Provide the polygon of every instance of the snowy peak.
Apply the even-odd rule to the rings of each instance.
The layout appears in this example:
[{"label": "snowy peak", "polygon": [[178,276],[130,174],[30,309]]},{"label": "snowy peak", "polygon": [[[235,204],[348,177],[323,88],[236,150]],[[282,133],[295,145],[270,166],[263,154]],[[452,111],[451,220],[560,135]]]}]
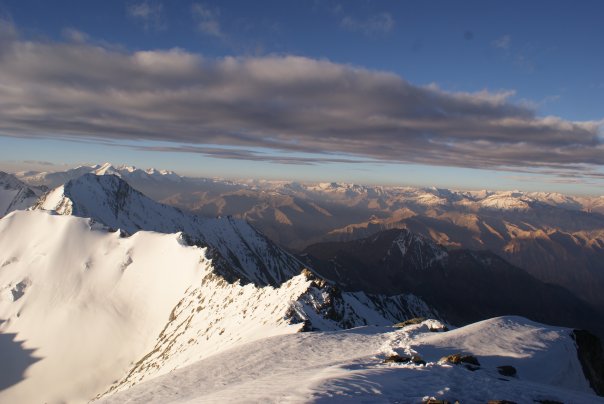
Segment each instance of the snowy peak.
[{"label": "snowy peak", "polygon": [[191,244],[210,247],[208,253],[216,262],[216,268],[230,281],[240,280],[244,282],[251,282],[261,285],[279,285],[299,273],[303,266],[298,260],[274,244],[246,222],[228,217],[224,218],[208,219],[185,213],[176,208],[157,203],[131,187],[122,178],[112,175],[102,175],[86,174],[48,193],[41,199],[35,208],[54,212],[58,214],[90,218],[111,228],[123,230],[129,234],[133,234],[140,230],[168,233],[183,232],[186,240]]},{"label": "snowy peak", "polygon": [[182,177],[181,177],[172,171],[166,170],[160,170],[153,168],[141,169],[134,166],[122,165],[116,167],[109,163],[105,163],[97,166],[93,166],[95,175],[115,175],[123,178],[127,180],[131,179],[135,180],[148,179],[158,181],[171,181],[178,182],[182,181]]},{"label": "snowy peak", "polygon": [[533,199],[517,191],[515,192],[505,192],[493,194],[479,201],[480,206],[487,209],[506,210],[527,210],[531,208],[531,203],[535,202]]},{"label": "snowy peak", "polygon": [[75,179],[71,180],[42,197],[35,208],[52,211],[61,214],[92,218],[110,227],[123,230],[131,234],[141,229],[166,233],[173,233],[181,231],[192,233],[196,228],[196,218],[192,218],[195,223],[188,223],[184,214],[178,209],[166,206],[153,201],[131,187],[122,179],[114,175],[105,175],[85,174]]},{"label": "snowy peak", "polygon": [[115,169],[112,164],[107,162],[101,165],[93,166],[95,176],[96,175],[104,175],[109,174],[113,175],[120,176],[119,170]]},{"label": "snowy peak", "polygon": [[136,169],[134,167],[122,166],[117,168],[112,165],[114,164],[108,163],[102,163],[104,164],[99,164],[91,167],[93,171],[90,173],[97,175],[114,175],[120,177],[122,176],[122,172],[132,172]]}]

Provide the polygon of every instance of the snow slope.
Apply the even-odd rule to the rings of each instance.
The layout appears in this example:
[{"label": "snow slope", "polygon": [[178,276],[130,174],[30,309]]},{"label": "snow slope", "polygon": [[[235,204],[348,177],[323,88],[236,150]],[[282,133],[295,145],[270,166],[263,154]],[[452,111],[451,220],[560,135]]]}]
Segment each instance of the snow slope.
[{"label": "snow slope", "polygon": [[271,336],[298,332],[302,329],[334,330],[368,324],[391,324],[395,321],[420,315],[437,316],[419,298],[409,295],[391,297],[344,293],[307,272],[299,273],[277,287],[227,282],[217,271],[205,248],[187,245],[183,233],[169,234],[141,231],[127,237],[120,231],[111,231],[93,220],[38,210],[13,212],[0,220],[0,361],[3,365],[0,374],[0,402],[38,403],[83,402],[103,393],[117,391],[243,343]]},{"label": "snow slope", "polygon": [[132,361],[143,355],[162,329],[170,312],[189,286],[199,281],[210,265],[199,248],[184,246],[178,234],[167,235],[140,232],[129,238],[121,238],[119,232],[106,232],[86,219],[55,216],[35,211],[25,212],[12,212],[0,221],[0,319],[5,320],[0,326],[0,335],[15,334],[15,341],[22,341],[22,348],[35,350],[30,356],[15,344],[2,345],[2,353],[13,351],[31,366],[12,368],[3,363],[3,368],[20,382],[0,392],[0,402],[42,402],[85,401],[125,372]]},{"label": "snow slope", "polygon": [[[234,348],[107,398],[103,403],[142,403],[303,402],[382,402],[419,403],[430,397],[453,402],[457,400],[463,403],[483,403],[489,400],[509,400],[521,403],[531,403],[535,400],[554,400],[566,403],[603,403],[604,399],[593,394],[583,376],[569,329],[545,326],[519,317],[499,317],[447,332],[430,332],[430,328],[441,328],[443,324],[430,320],[398,330],[390,327],[364,327],[343,331],[286,335],[260,340]],[[440,357],[459,352],[475,355],[482,367],[471,372],[463,366],[439,362]],[[427,363],[423,365],[384,362],[384,358],[395,353],[420,355]],[[513,365],[518,373],[513,377],[504,377],[498,373],[497,366]]]}]

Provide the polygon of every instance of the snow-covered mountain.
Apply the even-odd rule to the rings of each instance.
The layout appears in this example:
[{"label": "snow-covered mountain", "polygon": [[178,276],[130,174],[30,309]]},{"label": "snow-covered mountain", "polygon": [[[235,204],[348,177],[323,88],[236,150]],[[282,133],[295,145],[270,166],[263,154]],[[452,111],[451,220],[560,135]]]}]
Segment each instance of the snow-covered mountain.
[{"label": "snow-covered mountain", "polygon": [[22,182],[13,175],[0,171],[0,217],[1,217],[15,210],[28,208],[36,202],[39,197],[46,189],[38,187],[31,187]]},{"label": "snow-covered mountain", "polygon": [[[327,333],[289,334],[260,340],[239,346],[106,398],[102,403],[197,402],[211,403],[274,402],[312,402],[421,403],[432,399],[440,402],[483,403],[500,400],[510,403],[604,403],[604,398],[595,396],[582,371],[582,366],[577,355],[572,330],[535,323],[520,317],[499,317],[446,332],[438,321],[428,320],[401,328],[370,327]],[[444,358],[460,353],[464,362],[452,363]]]},{"label": "snow-covered mountain", "polygon": [[363,238],[384,230],[407,228],[451,249],[490,250],[543,281],[567,288],[604,311],[604,274],[601,270],[601,263],[604,259],[604,196],[584,197],[545,192],[503,191],[470,191],[412,187],[374,186],[340,183],[309,184],[285,181],[231,180],[183,177],[171,172],[153,169],[142,170],[127,166],[106,165],[84,166],[61,173],[20,173],[20,179],[33,184],[60,185],[85,173],[118,175],[133,187],[157,201],[208,217],[227,216],[244,219],[276,243],[294,251],[300,251],[314,243],[328,241],[345,241]]},{"label": "snow-covered mountain", "polygon": [[384,230],[407,228],[451,249],[490,250],[543,281],[567,288],[604,311],[604,273],[600,270],[604,257],[604,196],[583,197],[546,192],[502,191],[469,191],[411,187],[374,186],[340,183],[307,184],[287,181],[229,180],[183,177],[171,172],[153,169],[141,170],[126,166],[117,167],[105,164],[79,168],[61,173],[22,174],[20,178],[36,184],[59,185],[86,172],[95,174],[112,173],[120,176],[136,189],[158,201],[205,216],[231,216],[247,220],[273,241],[294,251],[300,251],[312,244],[325,241],[345,241],[363,238]]},{"label": "snow-covered mountain", "polygon": [[[534,397],[597,402],[580,367],[569,329],[546,327],[518,318],[495,320],[495,325],[447,332],[441,322],[432,320],[396,332],[388,325],[414,317],[443,319],[435,308],[412,293],[373,293],[328,280],[273,243],[245,221],[230,217],[206,219],[153,201],[109,172],[84,174],[45,194],[32,210],[11,212],[0,221],[0,402],[82,403],[91,399],[148,402],[175,401],[174,390],[191,401],[233,401],[252,398],[322,400],[372,395],[376,400],[397,395],[405,399],[429,396],[473,398],[494,391],[499,396],[482,398]],[[390,263],[401,259],[426,274],[438,271],[457,255],[423,237],[402,231],[387,247]],[[474,372],[437,362],[436,353],[462,350],[476,354],[483,366]],[[497,381],[496,366],[511,364],[518,370],[517,380]],[[394,380],[409,376],[401,385],[412,382],[417,375],[428,378],[413,391],[394,386]],[[498,341],[495,353],[507,362],[499,364],[478,341]],[[550,364],[555,354],[564,364],[559,373],[541,369],[542,364]],[[422,355],[404,364],[391,364],[393,355]],[[487,378],[498,387],[489,391],[472,388]],[[477,255],[473,261],[484,262],[494,258]],[[450,390],[460,380],[465,390]],[[461,296],[455,282],[450,282],[451,290]],[[565,311],[553,306],[560,315]]]},{"label": "snow-covered mountain", "polygon": [[176,208],[160,204],[148,198],[128,185],[124,180],[114,175],[85,174],[51,191],[42,197],[35,208],[51,211],[63,215],[71,215],[90,218],[112,228],[125,231],[128,235],[143,230],[165,233],[185,232],[188,242],[211,247],[214,253],[218,253],[224,270],[235,279],[266,285],[277,285],[300,273],[303,266],[297,260],[274,244],[244,221],[230,218],[222,218],[208,219],[184,212]]},{"label": "snow-covered mountain", "polygon": [[0,221],[0,355],[5,367],[0,382],[0,402],[83,402],[97,395],[109,394],[244,343],[263,338],[306,330],[336,330],[370,324],[386,325],[407,318],[418,316],[439,317],[437,313],[414,295],[380,296],[363,293],[347,293],[304,269],[301,263],[242,221],[228,218],[204,220],[150,200],[116,176],[87,174],[48,193],[33,210],[12,212]]}]

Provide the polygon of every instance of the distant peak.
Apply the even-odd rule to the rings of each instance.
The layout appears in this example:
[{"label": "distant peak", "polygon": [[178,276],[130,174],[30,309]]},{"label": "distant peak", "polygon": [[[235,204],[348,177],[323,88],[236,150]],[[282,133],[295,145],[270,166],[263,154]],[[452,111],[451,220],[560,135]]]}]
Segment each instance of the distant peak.
[{"label": "distant peak", "polygon": [[130,166],[125,164],[123,164],[117,167],[118,172],[119,171],[127,171],[131,173],[138,170],[138,168],[134,166]]},{"label": "distant peak", "polygon": [[103,164],[97,169],[93,172],[97,175],[114,174],[119,175],[119,172],[115,169],[111,163],[107,162]]}]

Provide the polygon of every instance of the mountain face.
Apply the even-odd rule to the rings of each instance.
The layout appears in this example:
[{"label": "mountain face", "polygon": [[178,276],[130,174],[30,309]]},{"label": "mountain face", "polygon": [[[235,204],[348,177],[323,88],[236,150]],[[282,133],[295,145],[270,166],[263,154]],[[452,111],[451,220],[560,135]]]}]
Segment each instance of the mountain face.
[{"label": "mountain face", "polygon": [[0,217],[1,217],[15,210],[28,208],[34,204],[38,198],[45,190],[45,188],[31,187],[22,182],[12,175],[4,172],[0,172]]},{"label": "mountain face", "polygon": [[345,290],[388,294],[413,293],[432,305],[448,319],[456,324],[464,324],[507,313],[520,315],[542,322],[567,326],[588,328],[603,334],[603,317],[584,302],[560,287],[543,283],[492,253],[483,251],[455,250],[449,251],[424,237],[405,230],[388,230],[364,239],[347,242],[321,243],[307,247],[302,258],[322,276],[338,283]]}]

